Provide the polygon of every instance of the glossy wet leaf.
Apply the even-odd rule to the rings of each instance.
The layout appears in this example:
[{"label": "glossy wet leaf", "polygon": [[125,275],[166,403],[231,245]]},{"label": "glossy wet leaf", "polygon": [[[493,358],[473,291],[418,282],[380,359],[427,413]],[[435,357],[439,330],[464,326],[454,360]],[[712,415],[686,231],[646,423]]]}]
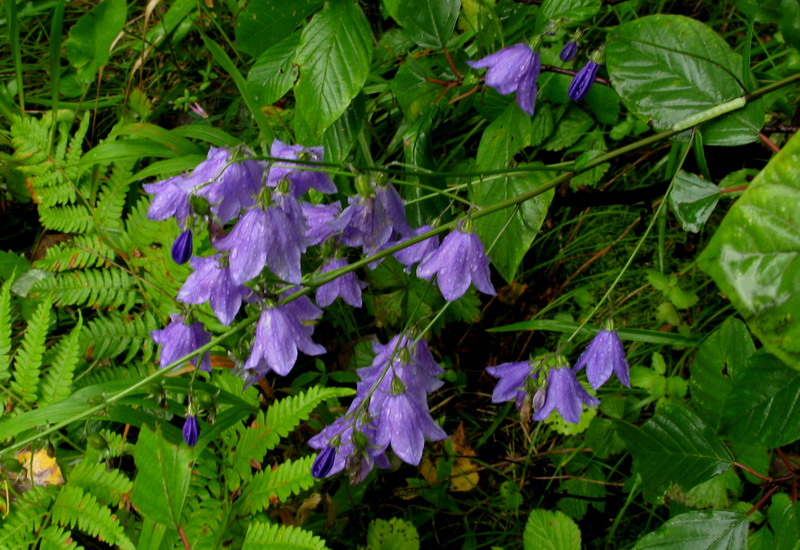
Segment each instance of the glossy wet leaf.
[{"label": "glossy wet leaf", "polygon": [[743,317],[750,328],[770,351],[793,368],[800,369],[800,207],[800,137],[794,136],[755,179],[726,215],[708,246],[699,257],[699,266],[710,275]]},{"label": "glossy wet leaf", "polygon": [[237,48],[254,57],[258,56],[266,50],[282,41],[292,33],[298,25],[323,4],[323,0],[294,0],[289,7],[283,0],[251,0],[238,14],[236,20],[235,35]]},{"label": "glossy wet leaf", "polygon": [[260,55],[252,66],[247,78],[247,88],[256,102],[261,106],[270,105],[276,102],[287,92],[291,89],[297,76],[297,71],[293,64],[295,50],[300,41],[300,33],[295,33],[269,48]]},{"label": "glossy wet leaf", "polygon": [[771,448],[786,445],[800,438],[800,373],[784,364],[769,353],[759,353],[750,357],[743,368],[736,371],[732,386],[722,410],[723,427],[733,441],[745,444],[758,445]]},{"label": "glossy wet leaf", "polygon": [[694,174],[681,171],[677,175],[670,196],[670,205],[684,230],[692,232],[698,232],[712,213],[719,199],[719,189],[713,184]]},{"label": "glossy wet leaf", "polygon": [[138,470],[130,497],[131,501],[140,514],[175,529],[181,524],[181,516],[192,473],[191,467],[192,453],[187,447],[170,444],[159,432],[153,432],[147,427],[141,428],[134,455],[134,459]]},{"label": "glossy wet leaf", "polygon": [[653,502],[659,500],[670,486],[676,482],[686,491],[720,474],[730,468],[733,458],[726,446],[716,438],[714,432],[701,418],[682,406],[664,403],[657,411],[656,415],[639,428],[624,422],[617,422],[617,430],[634,458],[634,467],[643,478],[645,498]]},{"label": "glossy wet leaf", "polygon": [[561,512],[541,509],[536,509],[531,511],[525,526],[523,545],[524,550],[544,549],[557,550],[579,550],[581,546],[581,532],[573,520]]},{"label": "glossy wet leaf", "polygon": [[557,20],[563,18],[573,23],[587,20],[594,16],[599,10],[601,5],[600,0],[544,0],[541,7],[542,15],[548,20]]},{"label": "glossy wet leaf", "polygon": [[747,517],[739,512],[723,510],[695,511],[681,514],[664,523],[660,528],[640,539],[634,548],[640,550],[747,550],[748,524]]},{"label": "glossy wet leaf", "polygon": [[461,0],[384,0],[384,4],[391,17],[397,21],[404,29],[407,35],[415,41],[420,46],[430,48],[440,48],[446,46],[455,27],[461,4]]},{"label": "glossy wet leaf", "polygon": [[125,0],[104,0],[80,18],[70,31],[67,43],[67,58],[78,71],[79,79],[84,82],[91,81],[96,71],[108,61],[112,44],[125,24],[127,9]]},{"label": "glossy wet leaf", "polygon": [[[544,220],[553,195],[552,189],[526,202],[518,208],[509,208],[476,220],[477,231],[493,264],[507,282],[512,282],[523,257],[530,247]],[[526,116],[521,116],[516,105],[512,103],[483,133],[476,160],[480,170],[488,170],[509,167],[516,152],[530,144],[531,134],[531,118]],[[543,185],[554,176],[550,172],[526,172],[472,184],[473,199],[478,206],[487,206]]]},{"label": "glossy wet leaf", "polygon": [[369,24],[359,5],[350,0],[334,0],[326,4],[325,8],[313,18],[304,30],[294,61],[300,67],[300,77],[295,87],[295,95],[298,113],[304,118],[313,136],[318,136],[343,114],[345,110],[361,89],[369,72],[373,39]]},{"label": "glossy wet leaf", "polygon": [[700,345],[691,368],[690,386],[694,404],[705,420],[715,429],[717,428],[728,396],[733,385],[734,378],[744,367],[747,360],[755,351],[755,347],[744,323],[735,317],[730,317]]},{"label": "glossy wet leaf", "polygon": [[[656,130],[664,130],[690,116],[747,94],[747,84],[752,78],[752,74],[742,75],[742,60],[720,35],[699,21],[676,15],[653,15],[634,20],[618,27],[606,49],[606,63],[614,88],[631,111],[651,119]],[[755,141],[763,124],[764,108],[762,101],[754,101],[743,108],[701,126],[705,145],[737,145]]]}]

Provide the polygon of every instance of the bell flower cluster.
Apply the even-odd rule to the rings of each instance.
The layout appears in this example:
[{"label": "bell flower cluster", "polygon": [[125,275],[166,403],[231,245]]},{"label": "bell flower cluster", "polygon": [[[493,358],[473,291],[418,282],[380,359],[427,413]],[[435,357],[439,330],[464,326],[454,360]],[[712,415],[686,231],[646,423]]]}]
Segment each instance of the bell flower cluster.
[{"label": "bell flower cluster", "polygon": [[499,403],[514,400],[518,409],[523,410],[528,403],[531,407],[533,420],[541,421],[547,419],[553,411],[557,411],[569,423],[579,423],[583,405],[590,407],[599,406],[600,400],[588,393],[575,375],[585,368],[590,386],[596,390],[608,381],[613,373],[624,386],[630,387],[629,368],[619,336],[613,329],[604,329],[597,334],[575,364],[574,368],[570,368],[565,358],[557,355],[547,360],[539,360],[505,363],[487,368],[487,372],[498,380],[492,395],[492,403]]},{"label": "bell flower cluster", "polygon": [[[164,367],[206,345],[212,339],[192,307],[207,304],[223,326],[233,323],[245,305],[260,316],[238,355],[236,372],[252,385],[270,372],[284,377],[292,371],[301,353],[314,357],[327,352],[314,338],[314,326],[326,308],[339,298],[350,307],[361,307],[364,284],[347,265],[353,254],[371,255],[429,232],[430,226],[413,228],[406,219],[404,201],[392,184],[360,177],[355,180],[357,193],[343,206],[336,200],[313,202],[307,196],[313,188],[316,199],[338,191],[329,174],[320,168],[324,160],[324,148],[272,142],[270,163],[248,159],[246,149],[211,148],[207,158],[189,173],[144,186],[153,197],[147,216],[155,220],[174,218],[181,232],[170,250],[175,263],[189,263],[192,270],[176,297],[187,308],[166,327],[150,334],[161,347],[159,363]],[[389,468],[391,455],[411,464],[419,464],[426,439],[432,441],[447,437],[428,412],[427,395],[441,385],[440,369],[423,339],[416,342],[403,333],[384,345],[376,344],[373,366],[359,371],[361,382],[350,412],[313,439],[311,445],[321,450],[313,470],[319,478],[347,469],[353,479],[360,480],[374,467]],[[402,248],[393,255],[410,272],[435,284],[447,302],[461,298],[472,283],[480,291],[494,296],[486,253],[478,236],[461,225],[440,240],[436,235]],[[313,300],[307,295],[293,296],[309,279],[315,256],[321,258],[314,272],[318,276],[340,270],[339,276],[316,286]],[[208,230],[212,252],[194,256],[193,235],[205,226]],[[187,414],[183,435],[188,445],[196,442],[199,428],[195,414]],[[212,370],[207,352],[191,361],[198,369]]]}]

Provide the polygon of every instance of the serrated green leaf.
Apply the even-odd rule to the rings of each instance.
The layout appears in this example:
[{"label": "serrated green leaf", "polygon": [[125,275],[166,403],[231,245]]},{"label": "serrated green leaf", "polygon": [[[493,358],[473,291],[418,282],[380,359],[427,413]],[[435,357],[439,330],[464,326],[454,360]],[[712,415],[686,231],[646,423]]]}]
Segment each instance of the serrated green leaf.
[{"label": "serrated green leaf", "polygon": [[343,114],[347,107],[360,90],[367,77],[372,53],[372,35],[369,24],[359,5],[351,0],[330,0],[322,11],[315,16],[304,30],[296,55],[295,62],[300,68],[300,77],[295,87],[297,109],[308,125],[313,135],[318,136]]},{"label": "serrated green leaf", "polygon": [[573,106],[569,110],[555,125],[555,131],[543,146],[546,151],[559,151],[571,146],[580,140],[594,125],[594,120],[585,112],[579,108]]},{"label": "serrated green leaf", "polygon": [[541,9],[543,17],[549,20],[557,20],[563,18],[572,23],[582,22],[592,18],[599,11],[601,3],[600,0],[543,0]]},{"label": "serrated green leaf", "polygon": [[420,546],[420,538],[416,528],[409,522],[399,518],[393,518],[389,520],[377,519],[370,522],[367,531],[367,550],[419,550]]},{"label": "serrated green leaf", "polygon": [[43,357],[45,350],[45,342],[51,320],[52,302],[44,299],[38,306],[28,325],[21,344],[15,356],[12,380],[10,386],[23,401],[33,402],[38,399],[39,380],[41,372]]},{"label": "serrated green leaf", "polygon": [[694,404],[708,424],[716,431],[719,425],[726,401],[731,390],[734,378],[745,366],[745,362],[755,351],[755,347],[744,323],[734,317],[729,317],[700,345],[691,368],[690,385]]},{"label": "serrated green leaf", "polygon": [[727,470],[733,462],[733,458],[726,446],[716,438],[711,428],[692,412],[678,405],[664,404],[657,411],[656,415],[639,428],[623,422],[617,422],[616,428],[634,458],[635,467],[643,478],[645,496],[651,501],[657,501],[674,482],[687,490]]},{"label": "serrated green leaf", "polygon": [[80,18],[76,24],[70,29],[67,44],[67,58],[78,71],[80,80],[86,83],[91,81],[96,71],[108,61],[111,46],[126,22],[127,7],[125,0],[104,0]]},{"label": "serrated green leaf", "polygon": [[736,371],[730,391],[722,411],[722,425],[733,440],[746,444],[759,444],[770,448],[783,446],[800,438],[800,373],[784,364],[769,353],[758,353],[751,356],[743,367]]},{"label": "serrated green leaf", "polygon": [[698,511],[681,514],[669,520],[658,529],[639,540],[635,546],[635,550],[747,550],[747,518],[743,514],[732,511],[716,510],[714,511]]},{"label": "serrated green leaf", "polygon": [[713,211],[719,199],[719,189],[714,185],[696,175],[680,171],[677,175],[669,197],[671,206],[684,230],[691,232],[698,232]]},{"label": "serrated green leaf", "polygon": [[138,470],[130,496],[131,502],[141,514],[174,529],[181,525],[181,517],[191,478],[192,451],[187,447],[171,444],[158,432],[154,432],[147,426],[141,427],[134,455],[134,460]]},{"label": "serrated green leaf", "polygon": [[523,545],[524,550],[579,550],[581,546],[581,533],[574,521],[560,511],[553,511],[537,509],[531,511],[525,526]]},{"label": "serrated green leaf", "polygon": [[[744,95],[748,92],[742,84],[751,80],[752,75],[742,75],[742,60],[719,34],[699,21],[678,15],[653,15],[633,20],[618,27],[606,50],[606,62],[613,86],[628,108],[636,114],[652,119],[655,127],[661,131],[691,116]],[[738,145],[755,141],[763,124],[764,102],[756,101],[721,118],[701,125],[705,145]]]},{"label": "serrated green leaf", "polygon": [[300,42],[300,32],[295,32],[263,52],[258,57],[251,68],[247,78],[247,87],[255,101],[260,105],[271,105],[285,95],[292,87],[298,75],[297,69],[293,64],[296,49]]},{"label": "serrated green leaf", "polygon": [[407,34],[420,46],[428,48],[439,48],[446,47],[454,29],[461,5],[461,0],[384,0],[384,4],[389,13],[404,29]]},{"label": "serrated green leaf", "polygon": [[80,356],[81,344],[80,339],[82,327],[82,317],[68,335],[62,338],[56,346],[54,359],[46,371],[41,383],[39,407],[43,407],[62,400],[72,393],[72,388],[73,373],[81,358]]},{"label": "serrated green leaf", "polygon": [[[544,220],[554,193],[550,190],[524,203],[517,208],[511,208],[491,214],[476,221],[477,232],[494,266],[509,283],[513,281],[522,259],[529,249]],[[477,155],[477,164],[480,169],[487,170],[507,167],[511,163],[516,152],[530,144],[531,134],[531,118],[519,116],[516,105],[512,104],[484,131]],[[473,201],[479,206],[486,206],[531,190],[545,184],[551,178],[547,172],[530,171],[472,184]]]},{"label": "serrated green leaf", "polygon": [[770,351],[794,368],[800,369],[800,232],[800,210],[796,207],[800,202],[800,136],[795,135],[753,181],[745,192],[731,208],[707,247],[698,258],[699,267],[710,275],[744,318],[750,328]]},{"label": "serrated green leaf", "polygon": [[289,6],[282,0],[251,0],[246,7],[239,12],[236,19],[235,35],[237,48],[252,56],[257,57],[269,48],[279,43],[291,34],[299,24],[315,10],[323,4],[323,0],[295,0]]}]

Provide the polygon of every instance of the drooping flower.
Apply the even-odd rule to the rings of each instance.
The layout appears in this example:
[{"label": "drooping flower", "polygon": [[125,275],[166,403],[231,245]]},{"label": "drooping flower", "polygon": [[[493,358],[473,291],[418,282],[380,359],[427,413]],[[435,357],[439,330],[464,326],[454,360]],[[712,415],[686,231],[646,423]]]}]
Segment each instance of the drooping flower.
[{"label": "drooping flower", "polygon": [[482,243],[477,235],[457,229],[447,235],[438,249],[429,255],[417,266],[417,275],[422,278],[429,279],[435,275],[437,284],[445,300],[452,301],[461,297],[467,290],[471,282],[482,292],[491,295],[496,295],[495,291],[490,280],[489,260],[484,251]]},{"label": "drooping flower", "polygon": [[230,270],[233,281],[238,284],[246,283],[260,274],[265,265],[279,278],[288,282],[299,283],[302,275],[300,261],[303,250],[304,227],[297,227],[297,220],[291,220],[279,206],[271,206],[264,209],[255,207],[245,213],[229,235],[215,242],[215,247],[219,250],[230,250]]},{"label": "drooping flower", "polygon": [[509,362],[494,366],[487,367],[487,371],[493,376],[499,379],[492,393],[492,403],[501,403],[512,400],[515,400],[517,408],[521,408],[527,392],[526,385],[529,379],[537,378],[538,376],[533,369],[530,361],[524,361],[522,362]]},{"label": "drooping flower", "polygon": [[192,447],[196,445],[200,431],[197,419],[195,415],[187,415],[183,427],[182,432],[184,440],[188,446]]},{"label": "drooping flower", "polygon": [[614,330],[603,330],[599,332],[589,344],[574,366],[575,374],[586,366],[587,378],[592,388],[596,389],[603,385],[610,377],[613,372],[621,383],[626,387],[630,387],[630,380],[629,367],[620,338]]},{"label": "drooping flower", "polygon": [[447,434],[433,419],[429,413],[426,400],[422,401],[414,397],[413,392],[403,387],[402,383],[398,383],[399,378],[395,378],[392,385],[400,388],[396,388],[383,399],[379,410],[373,413],[370,405],[370,411],[377,419],[376,445],[381,446],[390,446],[396,455],[408,464],[419,465],[424,447],[425,438],[431,441],[436,441],[448,438]]},{"label": "drooping flower", "polygon": [[340,204],[336,202],[329,204],[312,204],[304,201],[300,204],[306,227],[306,245],[311,246],[316,245],[321,243],[329,238],[340,229],[335,228],[333,224],[336,218],[341,212]]},{"label": "drooping flower", "polygon": [[577,72],[568,89],[568,97],[574,101],[580,101],[588,94],[593,84],[599,68],[599,64],[591,60]]},{"label": "drooping flower", "polygon": [[178,264],[185,264],[190,258],[192,254],[193,246],[192,234],[191,230],[187,229],[180,234],[173,243],[171,250],[171,255],[174,261]]},{"label": "drooping flower", "polygon": [[576,56],[578,49],[578,42],[574,41],[567,42],[563,47],[559,55],[560,60],[566,62],[572,61]]},{"label": "drooping flower", "polygon": [[196,257],[191,260],[191,266],[195,271],[188,277],[178,293],[177,299],[182,302],[193,304],[201,304],[208,301],[217,317],[223,325],[229,325],[237,314],[241,306],[242,300],[250,294],[250,290],[245,286],[235,283],[231,275],[230,268],[222,265],[222,255],[218,254],[210,257]]},{"label": "drooping flower", "polygon": [[189,197],[194,188],[194,183],[184,175],[180,175],[150,184],[144,184],[143,187],[146,192],[154,196],[148,209],[148,218],[157,221],[162,221],[174,216],[180,225],[184,225],[186,219],[190,213]]},{"label": "drooping flower", "polygon": [[[435,251],[439,245],[439,241],[438,234],[434,236],[407,247],[394,253],[394,257],[402,264],[406,266],[406,272],[410,272],[411,266],[422,261]],[[418,228],[414,231],[414,236],[420,236],[433,228],[429,225],[425,225]],[[398,244],[408,239],[402,239]]]},{"label": "drooping flower", "polygon": [[469,66],[476,69],[488,68],[485,79],[486,84],[504,95],[517,91],[516,100],[521,109],[528,115],[533,116],[537,89],[536,81],[540,71],[541,65],[540,56],[527,44],[522,43],[504,48],[477,61],[468,61]]},{"label": "drooping flower", "polygon": [[[316,290],[316,302],[319,307],[326,307],[333,303],[337,297],[341,297],[345,303],[353,307],[362,307],[362,297],[361,290],[367,285],[358,279],[355,273],[351,271],[331,281],[320,286]],[[334,258],[325,263],[321,268],[320,273],[325,273],[330,272],[348,265],[347,261],[343,258]]]},{"label": "drooping flower", "polygon": [[[182,316],[172,314],[170,324],[163,329],[151,331],[151,338],[158,344],[162,345],[159,361],[162,368],[170,365],[181,358],[210,342],[211,336],[200,322],[195,322],[188,326]],[[206,351],[203,355],[198,366],[198,357],[193,357],[190,362],[202,370],[211,371],[210,355]]]},{"label": "drooping flower", "polygon": [[342,232],[341,241],[348,246],[355,247],[361,247],[365,253],[370,254],[376,252],[389,241],[395,232],[404,237],[412,236],[413,232],[406,219],[403,200],[391,184],[381,185],[371,182],[362,191],[359,196],[348,198],[349,206],[344,209],[333,225],[334,229]]},{"label": "drooping flower", "polygon": [[265,308],[259,319],[250,356],[243,366],[245,371],[253,371],[260,378],[272,371],[282,376],[289,374],[297,359],[298,350],[310,355],[319,355],[325,353],[325,348],[311,340],[314,327],[304,323],[314,320],[322,315],[322,311],[315,307],[308,297],[304,296],[289,303]]},{"label": "drooping flower", "polygon": [[266,163],[254,160],[247,160],[230,163],[230,153],[224,148],[211,147],[206,159],[197,166],[187,178],[194,186],[196,195],[203,197],[211,204],[211,210],[224,224],[238,217],[241,210],[255,204],[255,198],[262,187],[262,178]]},{"label": "drooping flower", "polygon": [[329,194],[337,191],[336,187],[328,173],[320,171],[318,166],[295,161],[303,161],[322,162],[324,158],[324,150],[323,146],[315,147],[305,147],[301,145],[289,145],[275,138],[272,144],[270,152],[271,157],[285,160],[275,161],[270,168],[266,184],[275,188],[284,178],[290,183],[292,195],[299,197],[312,188],[320,192]]},{"label": "drooping flower", "polygon": [[545,399],[543,405],[534,412],[533,419],[539,421],[545,420],[556,409],[566,421],[572,423],[579,423],[583,404],[592,407],[599,405],[600,401],[588,393],[581,385],[570,368],[566,366],[553,368],[548,372]]}]

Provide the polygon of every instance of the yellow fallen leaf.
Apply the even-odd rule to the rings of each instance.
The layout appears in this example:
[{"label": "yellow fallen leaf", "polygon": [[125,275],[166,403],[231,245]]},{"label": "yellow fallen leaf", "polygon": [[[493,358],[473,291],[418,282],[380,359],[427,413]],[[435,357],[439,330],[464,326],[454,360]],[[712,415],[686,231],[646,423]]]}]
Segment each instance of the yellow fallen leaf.
[{"label": "yellow fallen leaf", "polygon": [[34,484],[42,486],[52,485],[59,486],[63,484],[65,480],[59,467],[54,457],[49,456],[46,449],[38,449],[32,456],[30,451],[19,452],[16,456],[17,459],[26,471],[28,479],[32,480]]}]

